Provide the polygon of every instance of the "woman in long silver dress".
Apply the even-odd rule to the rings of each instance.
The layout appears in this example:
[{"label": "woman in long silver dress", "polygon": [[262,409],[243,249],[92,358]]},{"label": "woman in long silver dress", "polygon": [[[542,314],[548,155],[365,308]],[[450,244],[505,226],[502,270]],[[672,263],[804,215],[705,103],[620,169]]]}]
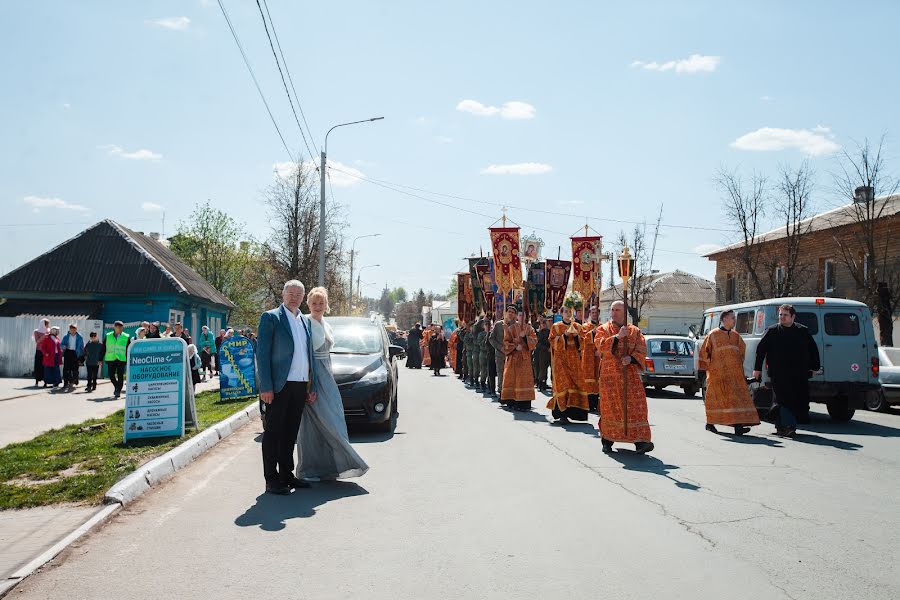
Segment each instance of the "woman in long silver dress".
[{"label": "woman in long silver dress", "polygon": [[313,373],[313,390],[316,394],[315,401],[305,407],[297,440],[298,457],[297,478],[311,480],[332,480],[362,476],[370,468],[350,445],[340,393],[332,373],[330,350],[334,342],[332,330],[323,317],[328,308],[328,296],[326,288],[316,287],[309,292],[307,298],[311,319],[312,344],[314,356]]}]

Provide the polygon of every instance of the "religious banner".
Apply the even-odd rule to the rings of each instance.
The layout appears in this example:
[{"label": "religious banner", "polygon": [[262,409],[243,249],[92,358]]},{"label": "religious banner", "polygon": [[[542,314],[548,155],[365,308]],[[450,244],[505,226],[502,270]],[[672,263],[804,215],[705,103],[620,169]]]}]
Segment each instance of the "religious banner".
[{"label": "religious banner", "polygon": [[545,279],[544,308],[557,314],[562,307],[565,296],[571,268],[571,262],[562,260],[546,259],[544,268],[545,272],[544,281]]},{"label": "religious banner", "polygon": [[482,306],[485,314],[492,318],[493,312],[493,299],[494,294],[493,289],[494,285],[491,276],[491,269],[488,259],[477,263],[475,267],[477,278],[480,284],[479,288],[481,293],[483,302]]},{"label": "religious banner", "polygon": [[584,299],[590,299],[594,292],[595,282],[600,266],[599,255],[601,236],[588,236],[584,237],[572,237],[573,275],[572,290],[580,293]]},{"label": "religious banner", "polygon": [[490,274],[492,285],[493,297],[492,295],[493,316],[494,320],[501,320],[504,318],[505,308],[505,303],[506,299],[504,294],[499,291],[496,284],[495,269],[495,262],[493,258],[489,258],[489,264]]},{"label": "religious banner", "polygon": [[503,228],[489,228],[495,262],[495,281],[500,292],[506,294],[514,289],[521,289],[523,280],[520,258],[519,227]]},{"label": "religious banner", "polygon": [[474,307],[472,301],[471,279],[469,273],[457,273],[457,290],[458,312],[459,317],[469,323],[474,313]]},{"label": "religious banner", "polygon": [[257,396],[257,388],[255,372],[255,356],[253,346],[250,340],[243,336],[235,335],[223,341],[218,354],[218,363],[220,367],[220,386],[219,391],[221,400],[232,400]]},{"label": "religious banner", "polygon": [[484,296],[482,292],[483,280],[477,269],[478,265],[488,265],[488,259],[483,257],[468,257],[470,277],[473,293],[473,304],[476,317],[484,311]]},{"label": "religious banner", "polygon": [[529,320],[544,313],[545,275],[543,262],[538,262],[530,265],[526,282],[526,297],[527,299],[526,310]]}]

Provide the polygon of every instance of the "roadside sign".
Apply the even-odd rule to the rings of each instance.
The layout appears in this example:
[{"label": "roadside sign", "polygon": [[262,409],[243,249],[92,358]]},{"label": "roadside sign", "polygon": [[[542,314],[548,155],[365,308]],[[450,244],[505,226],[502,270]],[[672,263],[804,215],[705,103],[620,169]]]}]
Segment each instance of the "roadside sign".
[{"label": "roadside sign", "polygon": [[252,343],[247,337],[235,335],[223,342],[218,355],[220,378],[220,399],[229,400],[252,397],[258,394],[257,386],[255,378],[255,355]]},{"label": "roadside sign", "polygon": [[[196,422],[192,387],[185,384],[190,372],[187,355],[187,345],[181,337],[134,340],[129,346],[127,360],[125,416],[124,427],[124,440],[153,437],[184,436],[186,420]],[[185,412],[187,406],[188,411],[187,420]]]}]

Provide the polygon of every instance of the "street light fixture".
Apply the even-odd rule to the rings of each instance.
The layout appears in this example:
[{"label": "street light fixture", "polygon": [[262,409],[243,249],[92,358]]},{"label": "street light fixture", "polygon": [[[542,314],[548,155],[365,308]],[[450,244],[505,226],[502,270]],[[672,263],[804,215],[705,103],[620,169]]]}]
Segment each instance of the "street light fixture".
[{"label": "street light fixture", "polygon": [[350,290],[348,295],[349,301],[348,305],[349,309],[347,314],[352,316],[353,283],[354,262],[355,246],[356,241],[360,239],[380,236],[380,233],[375,233],[359,236],[357,236],[353,241],[351,246],[350,261],[350,279],[349,277]]},{"label": "street light fixture", "polygon": [[364,120],[344,123],[333,126],[326,133],[323,149],[321,153],[320,166],[320,219],[319,252],[318,286],[325,286],[325,210],[325,194],[327,158],[327,148],[328,136],[335,128],[356,124],[371,122],[384,119],[384,117],[377,117]]}]

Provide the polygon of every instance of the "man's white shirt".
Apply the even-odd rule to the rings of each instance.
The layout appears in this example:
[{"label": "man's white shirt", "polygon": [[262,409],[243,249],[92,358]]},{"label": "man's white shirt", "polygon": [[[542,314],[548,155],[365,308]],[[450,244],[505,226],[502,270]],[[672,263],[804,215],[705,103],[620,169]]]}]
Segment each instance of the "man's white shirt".
[{"label": "man's white shirt", "polygon": [[306,330],[301,320],[301,314],[299,309],[296,316],[286,307],[282,305],[288,318],[294,343],[294,351],[291,366],[286,381],[305,382],[309,381],[309,361],[307,349],[308,340]]}]

